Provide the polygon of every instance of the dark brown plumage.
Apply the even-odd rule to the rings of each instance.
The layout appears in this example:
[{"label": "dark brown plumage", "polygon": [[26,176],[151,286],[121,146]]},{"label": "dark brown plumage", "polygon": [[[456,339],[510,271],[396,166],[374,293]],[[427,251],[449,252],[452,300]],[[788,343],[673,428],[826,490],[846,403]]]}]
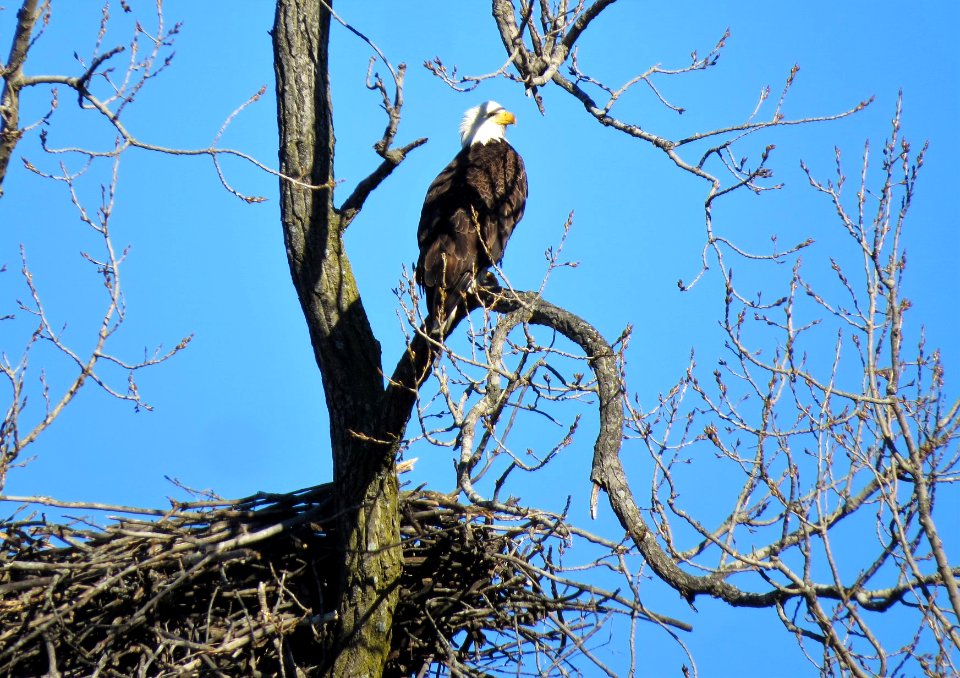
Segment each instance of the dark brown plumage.
[{"label": "dark brown plumage", "polygon": [[464,308],[464,297],[493,264],[499,264],[514,228],[523,215],[527,194],[527,179],[522,159],[503,136],[504,127],[514,121],[513,116],[494,102],[488,102],[467,112],[461,127],[464,147],[430,185],[423,205],[418,231],[420,254],[416,269],[416,280],[425,292],[428,315],[426,326],[428,331],[445,333],[460,310]]}]

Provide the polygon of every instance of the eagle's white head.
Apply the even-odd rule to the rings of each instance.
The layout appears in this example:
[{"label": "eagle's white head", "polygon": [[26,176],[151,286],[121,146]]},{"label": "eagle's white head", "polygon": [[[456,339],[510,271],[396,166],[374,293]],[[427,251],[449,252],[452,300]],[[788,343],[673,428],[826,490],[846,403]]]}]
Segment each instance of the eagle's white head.
[{"label": "eagle's white head", "polygon": [[516,122],[515,116],[495,101],[487,101],[466,111],[460,126],[461,143],[463,147],[478,143],[483,144],[493,140],[505,139],[506,126]]}]

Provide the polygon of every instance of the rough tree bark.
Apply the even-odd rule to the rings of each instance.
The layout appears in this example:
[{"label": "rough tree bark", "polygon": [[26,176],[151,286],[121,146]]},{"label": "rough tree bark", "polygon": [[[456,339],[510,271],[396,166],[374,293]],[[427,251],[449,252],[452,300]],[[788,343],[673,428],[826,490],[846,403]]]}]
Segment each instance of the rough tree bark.
[{"label": "rough tree bark", "polygon": [[339,676],[380,675],[390,648],[392,622],[402,564],[399,542],[398,482],[393,468],[394,446],[377,444],[376,428],[384,390],[380,362],[380,349],[368,322],[341,236],[349,219],[333,205],[334,141],[327,57],[330,15],[321,0],[278,0],[274,32],[281,172],[325,188],[311,190],[281,180],[281,217],[292,277],[306,318],[317,362],[321,370],[330,422],[330,435],[339,513],[338,526],[345,561],[340,579],[339,628],[331,646],[330,673]]},{"label": "rough tree bark", "polygon": [[3,181],[12,154],[23,133],[19,126],[19,93],[22,86],[22,67],[29,49],[31,35],[40,15],[36,0],[26,0],[17,14],[17,24],[9,56],[5,65],[0,62],[0,75],[3,79],[3,86],[0,92],[0,198],[3,194]]}]

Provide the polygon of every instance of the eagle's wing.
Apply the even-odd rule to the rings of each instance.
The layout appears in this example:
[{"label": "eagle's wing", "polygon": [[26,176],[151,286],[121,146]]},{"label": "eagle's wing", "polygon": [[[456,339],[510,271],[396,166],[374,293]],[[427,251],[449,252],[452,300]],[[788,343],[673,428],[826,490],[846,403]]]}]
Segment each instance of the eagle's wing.
[{"label": "eagle's wing", "polygon": [[426,292],[428,313],[436,319],[441,305],[445,308],[443,314],[448,318],[459,299],[459,293],[467,288],[474,275],[478,249],[482,249],[472,213],[481,202],[475,188],[468,183],[469,149],[463,149],[430,185],[423,205],[418,232],[420,252],[416,272],[416,279]]},{"label": "eagle's wing", "polygon": [[481,225],[483,245],[478,268],[486,268],[501,261],[508,241],[516,225],[522,218],[528,193],[527,177],[522,159],[509,143],[505,141],[477,147],[475,162],[471,163],[468,170],[468,182],[481,188],[478,192],[483,202]]}]

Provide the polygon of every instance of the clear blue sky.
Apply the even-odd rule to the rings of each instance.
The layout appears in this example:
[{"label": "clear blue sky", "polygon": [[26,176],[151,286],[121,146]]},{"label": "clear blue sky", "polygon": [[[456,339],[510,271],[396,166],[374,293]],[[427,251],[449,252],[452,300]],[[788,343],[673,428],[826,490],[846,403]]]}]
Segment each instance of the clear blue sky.
[{"label": "clear blue sky", "polygon": [[[247,205],[221,189],[210,161],[133,152],[123,161],[113,226],[115,244],[132,246],[123,273],[129,316],[113,350],[131,359],[193,333],[194,343],[170,363],[139,375],[139,388],[155,411],[138,413],[89,386],[29,453],[37,458],[12,474],[5,492],[138,505],[161,505],[167,495],[182,496],[163,476],[226,496],[289,490],[331,479],[322,385],[287,269],[279,223],[276,179],[240,162],[226,162],[228,178],[241,191],[266,197],[264,204]],[[698,271],[704,189],[647,146],[599,126],[562,92],[545,89],[546,117],[511,83],[492,80],[470,95],[454,93],[420,66],[437,55],[466,74],[495,71],[505,59],[486,3],[338,3],[338,12],[372,38],[394,63],[409,64],[400,144],[422,135],[430,138],[371,198],[346,238],[365,303],[390,369],[403,349],[395,295],[402,266],[416,260],[416,227],[425,187],[458,149],[457,125],[464,109],[491,97],[514,111],[520,121],[508,137],[525,158],[531,186],[526,214],[503,263],[515,287],[539,285],[545,248],[557,242],[567,213],[577,213],[565,253],[581,266],[554,274],[545,296],[591,320],[609,338],[633,322],[630,386],[648,401],[680,377],[693,345],[705,366],[723,351],[717,321],[723,309],[715,273],[690,293],[680,294],[675,282]],[[788,188],[779,194],[745,195],[717,209],[718,229],[731,237],[759,243],[775,233],[787,244],[817,233],[817,244],[806,257],[821,263],[843,245],[830,205],[808,188],[798,165],[801,158],[822,178],[831,176],[834,145],[841,147],[851,176],[867,137],[878,152],[902,87],[905,135],[917,145],[931,143],[908,228],[908,287],[914,322],[926,324],[929,343],[944,348],[948,384],[954,384],[960,346],[953,289],[960,257],[955,200],[960,152],[960,64],[955,47],[960,10],[955,2],[878,2],[806,2],[801,9],[721,3],[637,3],[625,1],[608,10],[582,42],[580,64],[592,74],[614,85],[655,63],[683,67],[694,49],[705,54],[729,26],[732,34],[716,69],[658,83],[672,100],[688,110],[682,117],[665,111],[641,86],[614,111],[669,139],[743,121],[766,84],[777,94],[794,62],[802,68],[784,111],[790,117],[836,113],[874,94],[877,101],[852,119],[760,134],[748,149],[777,144],[772,167]],[[270,29],[271,2],[168,2],[166,22],[183,21],[172,66],[146,87],[128,114],[127,125],[144,140],[175,147],[206,147],[230,112],[265,84],[268,93],[236,119],[222,141],[275,167],[277,142]],[[81,350],[91,344],[91,315],[104,304],[102,288],[79,254],[97,247],[77,219],[65,190],[24,171],[18,159],[9,172],[0,206],[0,312],[13,312],[26,291],[18,272],[21,242],[49,313]],[[341,200],[379,161],[371,148],[385,124],[376,96],[362,87],[370,51],[358,38],[335,26],[331,58]],[[672,599],[665,610],[693,621],[698,631],[687,640],[704,676],[728,675],[717,650],[749,638],[760,662],[776,661],[782,676],[816,675],[770,612],[719,614],[718,605],[701,600],[697,616]],[[100,18],[95,2],[54,2],[53,21],[28,62],[27,73],[77,73],[72,54],[89,55]],[[63,92],[50,132],[51,146],[110,145],[112,136],[102,124],[77,115],[75,99]],[[422,448],[412,480],[447,490],[453,482],[449,450]],[[652,675],[675,675],[682,659],[661,633],[640,634]],[[572,452],[568,493],[586,493],[590,439],[584,436]],[[0,325],[0,349],[16,361],[33,327],[22,319]],[[39,350],[30,358],[34,376],[44,367],[54,392],[64,378],[64,362]],[[55,168],[32,135],[16,151],[41,167]],[[131,28],[119,7],[105,44],[126,43]],[[9,4],[0,14],[0,49],[8,45],[15,12]],[[37,89],[24,94],[26,110],[42,114],[48,95]],[[40,391],[33,391],[27,420],[43,411]],[[149,28],[151,2],[133,3]],[[90,182],[85,195],[95,206],[97,182]]]}]

